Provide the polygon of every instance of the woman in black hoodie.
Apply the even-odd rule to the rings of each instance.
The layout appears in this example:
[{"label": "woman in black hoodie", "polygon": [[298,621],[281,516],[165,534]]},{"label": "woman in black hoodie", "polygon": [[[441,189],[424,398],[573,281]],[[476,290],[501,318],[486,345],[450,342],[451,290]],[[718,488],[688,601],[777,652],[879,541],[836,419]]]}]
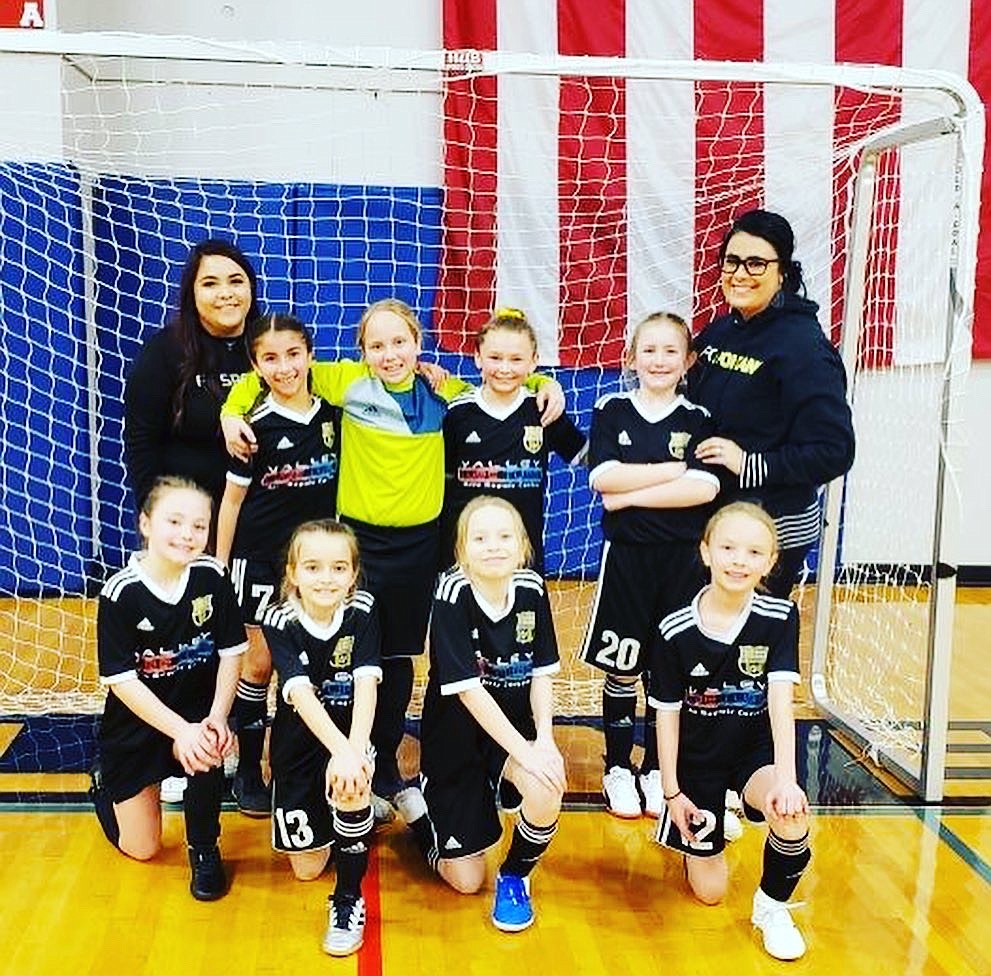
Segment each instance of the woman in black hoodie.
[{"label": "woman in black hoodie", "polygon": [[690,400],[707,408],[714,417],[717,434],[698,444],[697,456],[718,470],[722,484],[720,504],[741,498],[757,502],[775,519],[781,550],[776,570],[766,582],[772,595],[787,597],[820,530],[818,488],[848,471],[854,460],[855,439],[846,394],[844,364],[817,322],[818,305],[806,298],[801,266],[793,257],[794,234],[788,221],[779,214],[755,209],[737,218],[724,238],[719,254],[722,291],[731,311],[713,321],[695,339],[696,362],[688,376]]}]

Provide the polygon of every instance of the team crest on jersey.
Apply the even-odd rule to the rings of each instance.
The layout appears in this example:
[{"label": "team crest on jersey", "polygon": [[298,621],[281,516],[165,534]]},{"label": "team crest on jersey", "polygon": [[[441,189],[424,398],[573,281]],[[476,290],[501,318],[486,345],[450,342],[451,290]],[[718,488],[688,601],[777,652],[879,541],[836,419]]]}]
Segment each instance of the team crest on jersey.
[{"label": "team crest on jersey", "polygon": [[538,425],[534,426],[524,426],[523,437],[523,446],[530,453],[535,454],[539,452],[543,445],[543,428]]},{"label": "team crest on jersey", "polygon": [[533,642],[535,630],[535,611],[522,611],[517,613],[516,628],[516,639],[518,643],[524,644],[528,644]]},{"label": "team crest on jersey", "polygon": [[348,635],[339,638],[335,645],[331,658],[331,664],[336,668],[349,668],[351,664],[353,644],[354,640],[352,635]]},{"label": "team crest on jersey", "polygon": [[335,442],[335,433],[334,424],[331,422],[326,422],[321,424],[322,438],[323,442],[328,449],[333,449]]},{"label": "team crest on jersey", "polygon": [[195,626],[202,626],[213,614],[212,594],[197,597],[192,600],[191,609],[192,620]]},{"label": "team crest on jersey", "polygon": [[677,431],[671,433],[669,440],[668,449],[671,456],[677,460],[684,460],[686,449],[690,439],[690,433]]},{"label": "team crest on jersey", "polygon": [[740,670],[749,676],[758,677],[763,674],[769,652],[769,647],[765,645],[739,645],[738,665]]}]

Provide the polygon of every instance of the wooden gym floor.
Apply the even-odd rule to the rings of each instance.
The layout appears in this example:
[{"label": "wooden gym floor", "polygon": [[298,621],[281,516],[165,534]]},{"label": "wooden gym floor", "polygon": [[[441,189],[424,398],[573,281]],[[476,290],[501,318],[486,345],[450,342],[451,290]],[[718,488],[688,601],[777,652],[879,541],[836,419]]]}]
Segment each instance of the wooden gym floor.
[{"label": "wooden gym floor", "polygon": [[[0,919],[0,975],[101,974],[112,971],[183,976],[328,972],[414,976],[455,968],[466,976],[594,973],[743,974],[935,974],[987,976],[991,969],[991,697],[984,638],[991,628],[991,591],[964,591],[958,599],[946,800],[942,805],[918,805],[854,754],[803,698],[800,709],[800,773],[814,806],[813,860],[795,896],[806,903],[794,914],[810,945],[804,960],[779,964],[764,954],[749,924],[749,902],[758,878],[764,830],[751,824],[729,851],[733,887],[723,906],[704,908],[688,896],[679,859],[652,842],[652,821],[620,821],[606,815],[598,800],[600,732],[582,715],[558,727],[572,789],[559,833],[533,878],[537,924],[516,936],[499,933],[490,924],[491,884],[478,896],[457,896],[426,872],[399,822],[378,832],[365,888],[369,909],[366,944],[356,957],[336,961],[319,951],[332,873],[306,885],[293,880],[287,864],[270,851],[269,824],[224,811],[222,844],[234,881],[228,897],[208,905],[190,898],[180,812],[169,807],[165,816],[165,852],[152,864],[131,863],[108,846],[85,799],[85,771],[92,745],[93,716],[12,716],[0,720],[0,888],[6,896]],[[409,738],[404,756],[409,767],[416,765],[416,739]],[[562,648],[574,644],[567,619],[561,627]],[[489,856],[493,872],[501,849]]]}]

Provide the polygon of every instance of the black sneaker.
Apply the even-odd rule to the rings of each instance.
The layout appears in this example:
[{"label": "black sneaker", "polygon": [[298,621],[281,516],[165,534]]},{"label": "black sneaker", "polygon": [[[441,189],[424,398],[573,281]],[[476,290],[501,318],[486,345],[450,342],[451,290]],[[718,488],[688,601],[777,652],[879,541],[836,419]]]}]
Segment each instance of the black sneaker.
[{"label": "black sneaker", "polygon": [[257,818],[265,818],[271,816],[272,804],[271,788],[265,785],[259,772],[255,775],[242,775],[239,771],[234,777],[232,784],[232,792],[240,812],[248,817]]},{"label": "black sneaker", "polygon": [[190,892],[195,899],[202,901],[210,901],[219,899],[227,893],[228,887],[226,875],[218,846],[208,847],[190,847],[188,851],[191,870]]}]

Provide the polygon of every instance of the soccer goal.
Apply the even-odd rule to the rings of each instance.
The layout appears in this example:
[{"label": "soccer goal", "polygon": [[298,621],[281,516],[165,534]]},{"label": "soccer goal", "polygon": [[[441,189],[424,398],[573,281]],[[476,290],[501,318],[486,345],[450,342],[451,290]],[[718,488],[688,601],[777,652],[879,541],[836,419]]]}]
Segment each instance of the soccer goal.
[{"label": "soccer goal", "polygon": [[[263,306],[290,310],[315,327],[319,356],[355,355],[356,323],[367,303],[394,294],[414,306],[425,326],[427,353],[472,379],[471,336],[494,305],[522,306],[538,328],[542,364],[563,382],[575,421],[587,429],[594,400],[622,384],[622,350],[628,327],[650,311],[670,308],[702,327],[720,308],[715,251],[733,216],[757,205],[781,211],[795,227],[809,294],[821,305],[821,323],[846,354],[860,447],[853,473],[829,495],[827,538],[807,580],[816,583],[816,653],[811,666],[816,700],[878,759],[893,753],[915,788],[928,796],[940,774],[953,583],[960,386],[968,366],[983,114],[968,83],[947,74],[874,67],[688,63],[458,51],[340,50],[297,44],[236,45],[185,38],[6,31],[0,40],[0,307],[3,351],[0,466],[0,713],[98,711],[92,594],[135,544],[134,514],[121,460],[123,382],[142,340],[168,320],[188,247],[207,235],[233,237],[257,265]],[[583,471],[552,467],[545,546],[566,670],[558,686],[560,713],[580,718],[598,713],[598,677],[571,659],[581,639],[601,549],[598,509]]]}]

